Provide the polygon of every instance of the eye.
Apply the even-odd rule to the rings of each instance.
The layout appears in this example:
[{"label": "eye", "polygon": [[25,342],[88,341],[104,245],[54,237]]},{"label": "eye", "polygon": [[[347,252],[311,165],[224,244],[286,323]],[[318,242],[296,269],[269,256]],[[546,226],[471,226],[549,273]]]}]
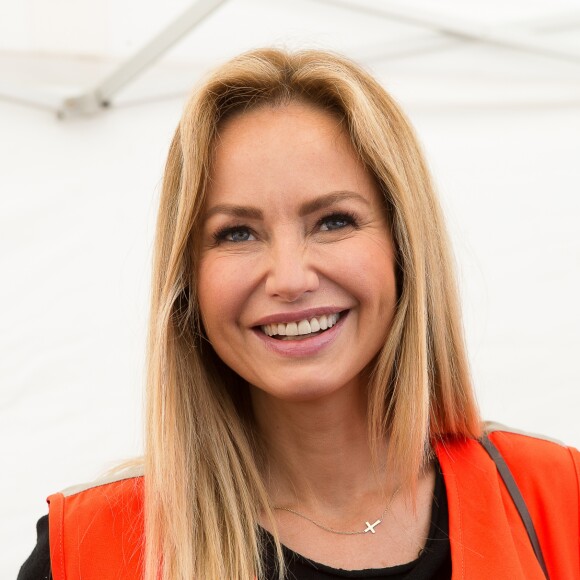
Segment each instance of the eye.
[{"label": "eye", "polygon": [[319,227],[321,231],[330,231],[342,229],[351,226],[356,226],[357,224],[356,218],[352,214],[346,213],[333,213],[333,214],[326,216],[319,221]]},{"label": "eye", "polygon": [[228,227],[217,231],[214,235],[214,239],[216,243],[225,242],[237,243],[249,241],[253,241],[256,239],[250,228],[243,226],[237,226],[235,227]]}]

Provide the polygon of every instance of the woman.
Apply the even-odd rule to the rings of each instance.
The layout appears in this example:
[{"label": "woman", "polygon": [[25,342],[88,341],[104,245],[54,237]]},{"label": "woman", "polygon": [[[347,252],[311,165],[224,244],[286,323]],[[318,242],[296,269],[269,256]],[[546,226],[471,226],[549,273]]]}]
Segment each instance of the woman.
[{"label": "woman", "polygon": [[[221,67],[198,89],[185,110],[169,151],[158,223],[149,346],[147,438],[143,478],[139,466],[106,480],[49,497],[50,565],[54,578],[241,579],[286,578],[578,578],[578,452],[536,438],[499,431],[484,439],[469,377],[456,292],[444,225],[423,158],[408,122],[380,85],[353,63],[328,53],[263,50],[242,55]],[[49,567],[44,519],[35,557]],[[20,578],[33,578],[30,566],[24,565]]]}]

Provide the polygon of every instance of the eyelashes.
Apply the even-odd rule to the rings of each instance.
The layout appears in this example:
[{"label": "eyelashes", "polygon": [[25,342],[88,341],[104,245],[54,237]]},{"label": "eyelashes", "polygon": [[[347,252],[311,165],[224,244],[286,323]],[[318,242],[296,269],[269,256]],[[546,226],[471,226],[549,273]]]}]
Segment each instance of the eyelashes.
[{"label": "eyelashes", "polygon": [[[337,211],[326,215],[319,219],[313,229],[313,233],[322,232],[326,232],[330,233],[340,231],[351,228],[354,229],[359,229],[359,219],[354,213],[346,211]],[[217,246],[225,243],[236,244],[247,242],[255,241],[259,238],[252,228],[243,224],[237,225],[229,225],[219,229],[212,234],[213,245]]]},{"label": "eyelashes", "polygon": [[244,226],[227,226],[215,232],[212,237],[215,245],[225,242],[237,243],[256,240],[256,239],[250,227]]},{"label": "eyelashes", "polygon": [[343,229],[349,226],[354,227],[357,229],[359,225],[357,216],[350,212],[334,212],[320,219],[317,223],[317,225],[321,231],[331,231]]}]

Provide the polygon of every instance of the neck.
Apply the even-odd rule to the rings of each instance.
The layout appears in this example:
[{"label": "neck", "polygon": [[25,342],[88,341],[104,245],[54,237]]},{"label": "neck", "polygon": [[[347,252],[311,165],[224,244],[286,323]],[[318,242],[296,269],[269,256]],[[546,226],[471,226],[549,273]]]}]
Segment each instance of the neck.
[{"label": "neck", "polygon": [[[377,465],[373,461],[369,441],[367,423],[367,400],[361,394],[366,390],[354,385],[343,389],[329,397],[309,401],[291,402],[277,399],[257,389],[252,389],[252,400],[257,424],[266,446],[268,461],[265,479],[267,488],[274,506],[300,506],[315,512],[354,504],[371,496],[384,496],[393,489],[395,482],[389,482],[383,466]],[[386,458],[386,442],[378,448],[378,458]]]}]

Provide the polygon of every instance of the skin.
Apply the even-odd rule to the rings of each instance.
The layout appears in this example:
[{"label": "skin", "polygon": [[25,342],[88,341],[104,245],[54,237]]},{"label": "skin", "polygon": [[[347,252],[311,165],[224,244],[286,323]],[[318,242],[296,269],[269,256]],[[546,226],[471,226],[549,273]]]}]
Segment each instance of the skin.
[{"label": "skin", "polygon": [[[259,108],[231,118],[221,128],[206,205],[198,279],[198,295],[203,323],[208,337],[219,357],[249,383],[256,420],[268,446],[269,463],[265,481],[274,505],[291,507],[323,524],[342,530],[363,529],[365,520],[376,521],[398,484],[398,476],[372,464],[367,436],[366,393],[369,366],[384,343],[396,308],[394,248],[379,190],[334,116],[310,105],[293,103],[284,106]],[[415,512],[400,493],[374,535],[342,536],[331,534],[288,512],[275,511],[282,543],[306,556],[328,565],[350,569],[390,566],[415,559],[428,531],[434,471],[427,468],[420,480]],[[330,330],[304,340],[271,338],[262,331],[265,323],[297,320],[340,311],[340,321]]]}]

